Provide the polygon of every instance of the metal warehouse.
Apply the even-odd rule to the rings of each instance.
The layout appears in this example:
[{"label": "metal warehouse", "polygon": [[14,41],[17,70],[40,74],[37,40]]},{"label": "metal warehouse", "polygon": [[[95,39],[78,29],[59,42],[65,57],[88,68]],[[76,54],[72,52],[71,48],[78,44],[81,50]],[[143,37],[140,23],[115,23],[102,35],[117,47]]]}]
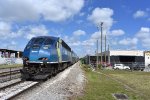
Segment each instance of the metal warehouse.
[{"label": "metal warehouse", "polygon": [[[109,51],[103,52],[102,54],[102,63],[107,63],[112,65],[113,66],[115,64],[120,63],[131,66],[132,64],[136,63],[148,66],[150,63],[150,50],[148,53],[148,51],[146,52],[138,50],[111,50]],[[89,64],[90,63],[94,63],[95,65],[97,58],[97,56],[96,55],[90,56],[88,55],[83,58],[85,58],[85,62]],[[100,63],[101,61],[101,53],[99,53],[98,56],[98,63]]]},{"label": "metal warehouse", "polygon": [[143,51],[135,50],[126,50],[128,51],[122,50],[114,50],[107,52],[108,53],[103,52],[103,57],[106,53],[106,57],[108,57],[108,60],[105,62],[112,64],[113,65],[117,63],[122,63],[128,65],[129,65],[133,63],[137,63],[144,64],[144,55]]}]

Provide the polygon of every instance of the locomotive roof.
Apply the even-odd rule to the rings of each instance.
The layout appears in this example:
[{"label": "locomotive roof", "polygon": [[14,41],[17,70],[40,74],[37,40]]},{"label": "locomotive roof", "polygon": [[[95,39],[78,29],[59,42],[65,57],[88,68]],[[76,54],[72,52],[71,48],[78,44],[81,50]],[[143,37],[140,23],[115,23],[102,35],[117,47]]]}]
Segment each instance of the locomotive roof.
[{"label": "locomotive roof", "polygon": [[36,37],[32,37],[35,38],[51,38],[55,40],[59,39],[57,38],[59,37],[47,36],[38,36]]},{"label": "locomotive roof", "polygon": [[[47,36],[38,36],[36,37],[32,37],[35,38],[50,38],[54,40],[59,41],[60,38],[59,37]],[[62,45],[67,49],[70,51],[71,51],[71,49],[61,38],[62,42]]]}]

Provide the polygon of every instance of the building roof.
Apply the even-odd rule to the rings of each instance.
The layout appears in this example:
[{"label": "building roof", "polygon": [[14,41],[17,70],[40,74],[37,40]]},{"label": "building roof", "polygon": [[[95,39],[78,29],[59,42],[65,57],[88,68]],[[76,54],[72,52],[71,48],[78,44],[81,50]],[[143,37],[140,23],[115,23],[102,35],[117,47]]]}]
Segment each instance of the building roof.
[{"label": "building roof", "polygon": [[21,52],[23,51],[14,50],[6,49],[2,48],[4,49],[0,48],[0,51],[13,52],[13,53],[17,52]]},{"label": "building roof", "polygon": [[138,50],[111,50],[110,52],[110,56],[114,55],[115,57],[115,55],[118,56],[143,56],[144,55],[144,51]]}]

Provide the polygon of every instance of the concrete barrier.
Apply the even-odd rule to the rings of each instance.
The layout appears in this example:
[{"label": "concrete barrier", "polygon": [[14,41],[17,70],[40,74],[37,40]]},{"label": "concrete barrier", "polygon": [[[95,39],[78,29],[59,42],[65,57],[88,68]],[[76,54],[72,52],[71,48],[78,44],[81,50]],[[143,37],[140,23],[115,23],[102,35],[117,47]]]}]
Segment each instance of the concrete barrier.
[{"label": "concrete barrier", "polygon": [[12,64],[23,64],[23,62],[22,58],[0,58],[0,65],[5,64],[9,65]]}]

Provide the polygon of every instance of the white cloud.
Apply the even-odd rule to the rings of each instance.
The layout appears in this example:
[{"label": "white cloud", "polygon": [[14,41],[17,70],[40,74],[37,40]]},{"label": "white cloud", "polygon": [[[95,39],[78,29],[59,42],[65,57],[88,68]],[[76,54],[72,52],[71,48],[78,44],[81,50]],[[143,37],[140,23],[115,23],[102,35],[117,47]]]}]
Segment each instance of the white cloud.
[{"label": "white cloud", "polygon": [[4,40],[18,38],[19,37],[23,37],[27,39],[31,39],[33,37],[37,36],[48,35],[48,31],[44,25],[34,26],[31,25],[22,27],[18,30],[13,32],[12,28],[10,23],[0,22],[0,39]]},{"label": "white cloud", "polygon": [[150,28],[144,27],[142,27],[138,33],[137,32],[136,36],[141,39],[149,38],[150,36]]},{"label": "white cloud", "polygon": [[96,40],[92,39],[88,39],[90,40],[84,40],[82,43],[83,46],[94,46],[92,45],[96,44]]},{"label": "white cloud", "polygon": [[71,43],[71,46],[77,46],[81,45],[81,42],[80,41],[76,41],[76,42]]},{"label": "white cloud", "polygon": [[3,38],[3,34],[5,37],[6,34],[11,32],[11,24],[9,23],[4,22],[0,22],[0,34]]},{"label": "white cloud", "polygon": [[94,47],[96,44],[96,39],[91,38],[89,39],[81,40],[80,37],[81,35],[85,35],[86,34],[85,31],[81,30],[76,30],[78,31],[74,31],[72,36],[64,36],[63,39],[72,49],[73,47],[73,51],[74,50],[78,49],[78,54],[81,58],[81,56],[85,56],[85,54],[94,54],[95,50],[95,47]]},{"label": "white cloud", "polygon": [[20,21],[29,20],[36,20],[40,18],[42,15],[45,20],[57,22],[66,20],[67,19],[74,16],[75,14],[79,13],[79,12],[84,5],[84,0],[77,0],[79,1],[73,0],[22,0],[3,0],[5,1],[0,1],[0,20],[15,21],[22,20]]},{"label": "white cloud", "polygon": [[37,2],[38,1],[30,0],[7,0],[3,1],[0,1],[0,19],[3,20],[11,21],[30,20],[34,20],[38,18],[39,17],[38,13],[39,14],[38,10],[35,5]]},{"label": "white cloud", "polygon": [[72,37],[66,36],[65,35],[63,40],[65,40],[65,42],[71,46],[81,46],[83,44],[81,40],[80,41],[80,36],[85,35],[86,35],[86,32],[82,30],[77,30],[72,33],[73,34]]},{"label": "white cloud", "polygon": [[77,0],[79,1],[73,0],[49,0],[45,1],[42,5],[42,11],[41,13],[45,16],[43,17],[47,20],[58,22],[56,21],[62,21],[66,20],[66,19],[71,17],[78,13],[80,11],[84,4],[84,0]]},{"label": "white cloud", "polygon": [[64,36],[63,39],[65,42],[71,46],[76,46],[80,45],[80,43],[79,39],[73,36],[72,37],[66,36]]},{"label": "white cloud", "polygon": [[2,22],[1,20],[0,25],[0,39],[5,40],[5,39],[9,39],[13,38],[18,37],[22,34],[19,33],[16,33],[12,31],[12,27],[11,23],[6,22]]},{"label": "white cloud", "polygon": [[[101,32],[100,31],[96,31],[98,32],[94,32],[91,36],[91,39],[100,39],[101,37]],[[103,40],[105,37],[106,32],[105,31],[103,32],[102,33],[103,38],[102,36]]]},{"label": "white cloud", "polygon": [[110,35],[115,36],[120,36],[125,34],[125,32],[123,30],[119,29],[117,30],[115,30],[111,31]]},{"label": "white cloud", "polygon": [[74,31],[73,34],[73,35],[78,36],[85,35],[86,34],[85,31],[81,30],[76,30],[78,31]]},{"label": "white cloud", "polygon": [[139,10],[137,11],[133,14],[134,19],[135,18],[139,18],[147,16],[147,12],[141,10]]},{"label": "white cloud", "polygon": [[137,32],[136,36],[140,41],[141,42],[143,47],[148,48],[150,49],[150,28],[146,27],[140,27],[142,28],[138,31],[140,32]]},{"label": "white cloud", "polygon": [[77,20],[76,23],[79,24],[83,23],[83,20]]},{"label": "white cloud", "polygon": [[84,16],[85,14],[86,13],[83,12],[79,13],[79,16]]},{"label": "white cloud", "polygon": [[18,33],[20,33],[24,35],[24,38],[29,39],[33,38],[31,37],[39,36],[43,36],[48,35],[48,31],[49,32],[44,25],[41,25],[37,26],[28,26],[24,27],[19,30],[18,29]]},{"label": "white cloud", "polygon": [[16,45],[18,43],[15,41],[11,41],[12,46],[13,45]]},{"label": "white cloud", "polygon": [[126,38],[124,39],[119,41],[119,44],[124,45],[125,45],[128,46],[126,45],[135,46],[137,44],[138,40],[137,38]]},{"label": "white cloud", "polygon": [[92,13],[93,14],[89,15],[87,19],[93,22],[96,26],[100,25],[101,22],[104,22],[103,27],[104,30],[109,30],[113,23],[113,17],[112,19],[113,11],[113,10],[109,8],[95,8]]},{"label": "white cloud", "polygon": [[99,39],[101,37],[101,33],[98,31],[96,32],[94,32],[91,36],[91,38],[95,39]]},{"label": "white cloud", "polygon": [[[81,52],[77,53],[80,55],[78,56],[82,56],[86,54],[84,53],[90,53],[86,51],[89,50],[94,50],[92,49],[95,44],[95,39],[83,40],[80,39],[81,34],[82,35],[83,35],[87,34],[85,32],[81,30],[76,30],[78,31],[74,31],[72,37],[66,36],[63,37],[63,39],[72,49],[73,47],[73,50],[77,48],[79,49],[77,50]],[[89,48],[91,49],[86,49]]]}]

